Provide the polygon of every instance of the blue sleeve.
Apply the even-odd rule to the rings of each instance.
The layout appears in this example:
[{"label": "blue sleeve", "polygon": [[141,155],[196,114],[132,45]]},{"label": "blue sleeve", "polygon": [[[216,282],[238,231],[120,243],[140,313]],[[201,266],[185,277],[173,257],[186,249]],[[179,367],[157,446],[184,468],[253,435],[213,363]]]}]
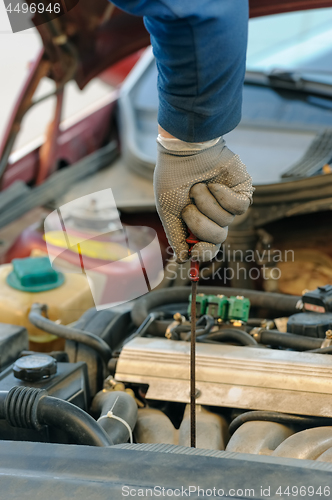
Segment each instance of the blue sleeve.
[{"label": "blue sleeve", "polygon": [[158,69],[158,84],[159,104],[158,121],[162,128],[179,139],[190,142],[200,142],[209,140],[225,134],[237,126],[241,118],[242,90],[245,70],[248,18],[248,0],[115,0],[115,4],[132,14],[144,16],[145,25],[150,34]]}]

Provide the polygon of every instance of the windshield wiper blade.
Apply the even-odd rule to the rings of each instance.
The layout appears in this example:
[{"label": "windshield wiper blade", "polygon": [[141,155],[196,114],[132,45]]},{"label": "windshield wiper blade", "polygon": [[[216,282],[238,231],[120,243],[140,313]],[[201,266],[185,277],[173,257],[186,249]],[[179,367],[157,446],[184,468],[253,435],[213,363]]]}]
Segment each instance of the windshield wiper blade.
[{"label": "windshield wiper blade", "polygon": [[247,70],[245,77],[245,83],[249,84],[258,85],[279,89],[282,89],[296,91],[304,93],[332,98],[332,84],[327,83],[304,77],[300,73],[288,71],[274,70],[270,72],[256,71]]}]

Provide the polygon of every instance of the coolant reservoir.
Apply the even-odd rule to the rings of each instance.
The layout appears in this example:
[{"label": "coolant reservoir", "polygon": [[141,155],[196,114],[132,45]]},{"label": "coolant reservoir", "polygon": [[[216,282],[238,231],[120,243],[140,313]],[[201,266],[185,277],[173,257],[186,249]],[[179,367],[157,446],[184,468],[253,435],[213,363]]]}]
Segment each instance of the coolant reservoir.
[{"label": "coolant reservoir", "polygon": [[41,352],[49,352],[53,350],[63,350],[65,340],[38,329],[29,322],[28,317],[32,304],[37,302],[48,305],[48,318],[54,321],[58,320],[63,324],[68,324],[75,321],[89,308],[95,306],[88,282],[84,275],[76,274],[66,274],[56,271],[52,268],[48,257],[35,257],[37,258],[14,259],[11,264],[0,265],[0,322],[23,326],[28,330],[30,349]]}]

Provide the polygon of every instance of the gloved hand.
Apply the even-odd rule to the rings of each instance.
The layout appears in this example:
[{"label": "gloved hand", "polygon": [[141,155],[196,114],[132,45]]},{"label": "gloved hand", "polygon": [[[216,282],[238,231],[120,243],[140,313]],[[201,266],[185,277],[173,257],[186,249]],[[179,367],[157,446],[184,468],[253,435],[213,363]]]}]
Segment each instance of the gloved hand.
[{"label": "gloved hand", "polygon": [[209,260],[215,256],[227,236],[228,226],[233,220],[235,215],[243,214],[252,202],[253,187],[252,180],[240,158],[227,148],[224,140],[221,138],[214,146],[198,151],[178,151],[168,150],[158,143],[158,154],[157,163],[154,175],[154,187],[157,210],[160,217],[169,242],[176,254],[177,262],[181,263],[188,260],[187,226],[197,237],[201,241],[193,247],[191,255],[196,259],[202,262]]}]

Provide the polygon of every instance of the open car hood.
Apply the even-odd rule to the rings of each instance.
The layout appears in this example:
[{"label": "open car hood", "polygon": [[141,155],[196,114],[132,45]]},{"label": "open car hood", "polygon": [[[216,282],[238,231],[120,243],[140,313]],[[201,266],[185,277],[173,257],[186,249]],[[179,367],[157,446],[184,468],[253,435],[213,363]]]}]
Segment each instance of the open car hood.
[{"label": "open car hood", "polygon": [[[71,79],[75,80],[80,88],[84,87],[90,80],[115,63],[149,44],[149,35],[145,29],[142,18],[129,15],[115,7],[107,0],[80,0],[75,6],[64,15],[47,23],[42,14],[36,14],[33,20],[42,38],[45,50],[44,57],[52,62],[50,75],[59,85]],[[332,0],[250,0],[250,17],[255,17],[298,10],[327,7],[332,6]]]}]

